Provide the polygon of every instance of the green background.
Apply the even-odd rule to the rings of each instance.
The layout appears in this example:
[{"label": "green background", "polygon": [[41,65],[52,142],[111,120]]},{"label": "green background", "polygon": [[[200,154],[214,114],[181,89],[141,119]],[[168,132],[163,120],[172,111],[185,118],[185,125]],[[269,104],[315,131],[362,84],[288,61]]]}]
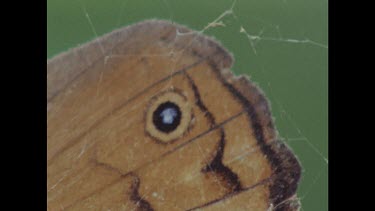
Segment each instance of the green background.
[{"label": "green background", "polygon": [[[237,0],[233,5],[233,15],[228,15],[221,19],[225,26],[220,26],[207,29],[203,33],[214,37],[218,40],[230,51],[234,54],[235,60],[233,71],[237,74],[248,74],[265,92],[271,102],[272,110],[280,134],[296,153],[303,166],[303,176],[298,192],[302,205],[302,210],[309,211],[321,211],[328,210],[328,150],[328,2],[324,0]],[[196,30],[201,30],[227,10],[231,9],[233,1],[228,0],[87,0],[47,0],[47,54],[48,58],[68,49],[76,46],[120,27],[146,19],[155,18],[172,20]],[[260,40],[240,32],[241,27],[245,29],[248,35],[257,36],[260,32]],[[255,46],[256,54],[251,45],[250,40]]]}]

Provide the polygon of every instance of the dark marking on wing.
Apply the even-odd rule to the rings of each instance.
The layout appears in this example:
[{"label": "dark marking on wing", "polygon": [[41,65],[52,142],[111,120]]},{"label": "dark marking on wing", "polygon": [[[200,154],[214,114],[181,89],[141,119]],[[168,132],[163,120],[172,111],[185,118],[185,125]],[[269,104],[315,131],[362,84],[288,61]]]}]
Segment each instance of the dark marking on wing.
[{"label": "dark marking on wing", "polygon": [[200,96],[199,91],[193,80],[185,71],[184,73],[189,82],[190,85],[193,91],[196,100],[195,104],[199,107],[201,111],[203,111],[205,116],[208,120],[210,125],[210,128],[213,128],[216,124],[215,118],[214,117],[211,112],[209,112],[207,108],[202,101]]},{"label": "dark marking on wing", "polygon": [[[223,128],[219,128],[221,136],[215,153],[211,162],[209,163],[203,168],[201,170],[202,173],[213,173],[220,178],[221,185],[228,190],[228,194],[239,191],[243,188],[239,180],[238,175],[229,168],[222,163],[223,156],[224,152],[225,142],[225,133]],[[196,100],[196,105],[204,112],[210,123],[210,128],[214,128],[216,126],[216,122],[214,117],[207,108],[204,104],[200,96],[199,91],[192,78],[186,73],[185,74],[191,86],[195,96]]]},{"label": "dark marking on wing", "polygon": [[221,133],[221,138],[219,143],[218,144],[217,151],[215,156],[211,163],[206,166],[201,170],[203,173],[207,173],[212,172],[218,175],[223,180],[222,183],[226,188],[230,190],[230,193],[237,192],[241,190],[242,190],[242,186],[237,175],[229,168],[222,163],[223,156],[224,152],[225,142],[225,136],[224,131],[221,127],[220,131]]},{"label": "dark marking on wing", "polygon": [[[210,65],[213,69],[217,77],[222,83],[243,106],[253,129],[257,143],[261,150],[266,156],[272,167],[275,178],[273,178],[270,187],[270,202],[276,206],[275,211],[287,211],[291,209],[289,206],[277,206],[279,204],[292,197],[296,192],[301,175],[301,167],[297,159],[286,145],[281,140],[275,140],[273,144],[267,143],[271,140],[265,140],[265,132],[254,106],[250,100],[244,96],[242,91],[236,89],[233,84],[229,83],[225,77],[221,72],[220,68],[214,63],[210,63]],[[259,90],[257,90],[261,102],[266,108],[264,112],[266,115],[270,113],[268,103]],[[255,88],[249,81],[246,81],[245,85],[247,85],[246,90],[247,91],[251,90],[250,87]],[[266,126],[272,130],[276,130],[271,120]]]},{"label": "dark marking on wing", "polygon": [[149,202],[148,202],[140,196],[138,191],[140,184],[140,178],[133,173],[131,175],[133,179],[133,182],[130,188],[129,195],[130,193],[130,199],[137,207],[137,211],[154,211],[154,210]]}]

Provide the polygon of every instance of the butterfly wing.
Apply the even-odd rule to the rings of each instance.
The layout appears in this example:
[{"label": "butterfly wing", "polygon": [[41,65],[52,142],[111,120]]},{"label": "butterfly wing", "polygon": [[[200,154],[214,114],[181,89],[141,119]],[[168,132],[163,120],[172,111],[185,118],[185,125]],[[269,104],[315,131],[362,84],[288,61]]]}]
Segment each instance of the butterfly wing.
[{"label": "butterfly wing", "polygon": [[[299,205],[295,195],[301,171],[298,161],[285,144],[278,140],[267,101],[261,91],[245,77],[234,77],[229,70],[233,60],[230,54],[214,41],[184,27],[165,21],[146,21],[116,31],[53,58],[47,64],[48,73],[47,112],[48,129],[47,172],[48,209],[97,210],[109,209],[118,210],[190,210],[194,209],[215,210],[266,210],[272,208],[276,210],[297,210]],[[181,115],[178,125],[170,132],[161,131],[154,114],[166,102],[176,105]]]}]

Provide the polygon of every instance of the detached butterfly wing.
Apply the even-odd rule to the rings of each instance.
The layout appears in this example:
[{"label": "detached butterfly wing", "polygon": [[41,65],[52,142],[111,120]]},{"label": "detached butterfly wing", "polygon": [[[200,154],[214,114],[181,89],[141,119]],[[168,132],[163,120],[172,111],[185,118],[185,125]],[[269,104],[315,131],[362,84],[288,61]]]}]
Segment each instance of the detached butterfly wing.
[{"label": "detached butterfly wing", "polygon": [[299,210],[299,202],[295,194],[301,172],[300,164],[289,148],[278,139],[267,101],[261,91],[246,76],[234,77],[229,69],[232,64],[232,56],[217,43],[209,38],[184,27],[165,21],[150,20],[139,23],[113,32],[53,58],[47,62],[47,121],[48,125],[47,160],[47,210],[264,210]]}]

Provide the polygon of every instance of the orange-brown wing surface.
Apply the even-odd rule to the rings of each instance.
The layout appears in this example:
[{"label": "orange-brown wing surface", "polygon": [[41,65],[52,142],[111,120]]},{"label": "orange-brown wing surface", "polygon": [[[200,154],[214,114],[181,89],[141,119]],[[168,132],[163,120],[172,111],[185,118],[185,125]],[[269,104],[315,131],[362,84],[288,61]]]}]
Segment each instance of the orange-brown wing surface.
[{"label": "orange-brown wing surface", "polygon": [[149,20],[118,30],[53,58],[47,62],[48,75],[47,110],[48,135],[47,154],[47,210],[279,210],[299,210],[299,202],[295,195],[301,171],[299,162],[287,146],[279,140],[274,126],[267,101],[261,91],[247,77],[234,77],[229,69],[232,64],[232,56],[216,42],[187,28],[165,21]]}]

